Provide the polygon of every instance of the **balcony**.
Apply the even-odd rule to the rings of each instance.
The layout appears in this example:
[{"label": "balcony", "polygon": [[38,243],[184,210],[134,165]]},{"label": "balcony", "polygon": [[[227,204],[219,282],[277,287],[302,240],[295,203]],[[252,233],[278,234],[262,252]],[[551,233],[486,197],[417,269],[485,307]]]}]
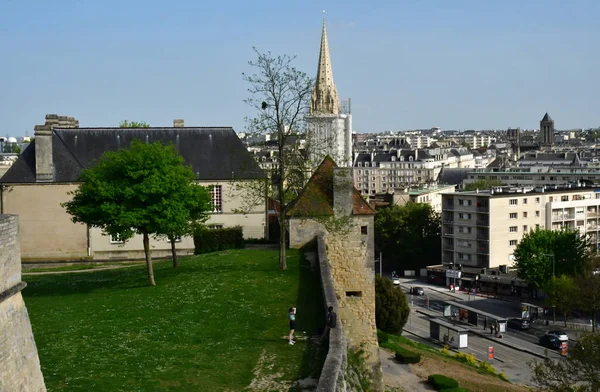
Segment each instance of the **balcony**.
[{"label": "balcony", "polygon": [[443,208],[443,210],[452,211],[455,209],[454,205],[444,205]]},{"label": "balcony", "polygon": [[477,254],[488,255],[489,253],[489,248],[485,247],[479,247],[476,252]]},{"label": "balcony", "polygon": [[476,210],[477,212],[482,213],[489,213],[489,207],[477,207]]},{"label": "balcony", "polygon": [[484,227],[488,227],[489,225],[489,220],[485,220],[479,219],[476,222],[476,226]]},{"label": "balcony", "polygon": [[593,212],[588,212],[586,216],[588,217],[586,218],[597,218],[600,214]]},{"label": "balcony", "polygon": [[452,237],[456,234],[452,231],[447,231],[443,233],[443,236],[448,237]]},{"label": "balcony", "polygon": [[587,225],[586,227],[586,231],[597,231],[599,226],[597,225]]}]

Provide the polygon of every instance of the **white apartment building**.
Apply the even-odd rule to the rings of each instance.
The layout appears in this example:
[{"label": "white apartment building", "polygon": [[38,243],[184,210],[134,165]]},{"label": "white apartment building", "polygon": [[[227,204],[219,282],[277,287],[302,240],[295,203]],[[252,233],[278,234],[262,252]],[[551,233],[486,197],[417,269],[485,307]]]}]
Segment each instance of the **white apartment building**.
[{"label": "white apartment building", "polygon": [[537,228],[557,230],[564,228],[571,228],[587,234],[597,250],[600,237],[598,236],[600,203],[600,188],[565,185],[533,188],[495,188],[490,191],[462,192],[442,195],[442,264],[454,263],[472,267],[489,268],[514,264],[514,249],[525,233]]},{"label": "white apartment building", "polygon": [[430,204],[433,210],[438,213],[442,213],[442,194],[455,192],[455,185],[430,185],[428,186],[424,186],[420,188],[410,188],[400,192],[395,191],[392,198],[393,204],[400,205],[406,204],[407,202],[424,203]]}]

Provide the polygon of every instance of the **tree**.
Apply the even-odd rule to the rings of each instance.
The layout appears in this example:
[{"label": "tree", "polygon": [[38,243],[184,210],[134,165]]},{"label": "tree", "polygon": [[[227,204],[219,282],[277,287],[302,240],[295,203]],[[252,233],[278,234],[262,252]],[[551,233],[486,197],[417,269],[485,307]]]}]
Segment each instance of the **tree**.
[{"label": "tree", "polygon": [[408,319],[410,311],[404,292],[400,289],[395,287],[390,279],[376,275],[375,288],[376,324],[377,328],[385,332],[395,334],[400,334]]},{"label": "tree", "polygon": [[439,214],[434,211],[430,204],[410,202],[402,206],[394,205],[390,207],[380,210],[375,217],[375,241],[388,261],[386,269],[415,269],[424,267],[441,258],[441,223]]},{"label": "tree", "polygon": [[[295,58],[286,55],[274,57],[270,52],[262,53],[254,48],[257,59],[248,63],[257,72],[251,75],[243,74],[243,79],[250,84],[248,91],[252,96],[244,101],[258,111],[256,117],[247,120],[247,130],[249,134],[274,134],[277,153],[277,163],[271,174],[273,186],[277,188],[273,198],[280,203],[280,211],[277,218],[280,227],[279,240],[279,268],[283,270],[287,269],[286,256],[287,210],[293,197],[290,193],[290,189],[298,189],[297,178],[304,182],[304,176],[298,176],[298,173],[306,173],[304,166],[306,160],[300,155],[297,147],[298,135],[303,131],[305,124],[304,120],[308,110],[311,93],[312,80],[304,73],[291,66]],[[268,184],[266,180],[255,182],[251,185],[254,194],[264,196],[268,189]]]},{"label": "tree", "polygon": [[[133,140],[130,148],[104,153],[96,165],[82,171],[80,179],[82,182],[76,190],[70,193],[73,197],[71,201],[61,204],[71,216],[74,223],[81,223],[100,228],[107,235],[117,236],[123,241],[127,241],[135,234],[142,235],[149,285],[155,285],[152,262],[149,245],[149,236],[156,235],[175,234],[165,232],[162,225],[171,218],[181,222],[179,214],[194,218],[197,211],[186,210],[198,204],[190,200],[182,201],[176,198],[202,196],[200,188],[191,182],[196,178],[191,168],[184,166],[183,159],[172,145],[164,146],[159,142],[148,144],[138,140]],[[190,187],[186,192],[181,189]]]},{"label": "tree", "polygon": [[561,275],[557,277],[554,276],[542,287],[544,292],[547,296],[547,300],[551,306],[555,307],[560,312],[564,315],[565,328],[567,325],[567,321],[568,313],[572,311],[576,305],[577,300],[576,295],[577,290],[573,278],[566,275]]},{"label": "tree", "polygon": [[166,203],[161,215],[156,217],[158,230],[157,237],[165,236],[170,242],[174,269],[178,266],[178,262],[176,250],[176,243],[179,237],[193,234],[209,217],[209,212],[212,211],[211,202],[211,198],[209,190],[205,187],[191,183],[195,177],[192,171],[192,177],[190,177],[190,185],[178,187],[170,196],[170,203]]},{"label": "tree", "polygon": [[600,390],[600,334],[590,332],[582,334],[575,347],[569,349],[569,354],[567,358],[557,361],[547,358],[542,361],[535,360],[528,364],[532,368],[533,374],[532,379],[539,389],[544,391],[559,392],[594,392]]},{"label": "tree", "polygon": [[480,179],[472,183],[467,184],[464,186],[464,190],[467,191],[483,190],[488,189],[494,186],[502,186],[502,182],[498,180],[497,180]]},{"label": "tree", "polygon": [[577,288],[576,295],[578,302],[578,306],[583,310],[590,312],[592,323],[592,331],[596,332],[597,324],[596,316],[600,311],[600,273],[598,268],[600,265],[600,261],[596,258],[589,263],[583,274],[576,277],[575,281],[575,285]]},{"label": "tree", "polygon": [[133,121],[124,120],[119,123],[119,127],[122,128],[149,128],[150,126],[149,124],[143,121],[138,122],[134,121]]},{"label": "tree", "polygon": [[573,277],[582,272],[588,262],[590,245],[587,237],[574,230],[553,230],[537,229],[524,235],[514,251],[515,265],[519,278],[527,281],[532,288],[538,289],[548,283],[553,276],[567,275]]}]

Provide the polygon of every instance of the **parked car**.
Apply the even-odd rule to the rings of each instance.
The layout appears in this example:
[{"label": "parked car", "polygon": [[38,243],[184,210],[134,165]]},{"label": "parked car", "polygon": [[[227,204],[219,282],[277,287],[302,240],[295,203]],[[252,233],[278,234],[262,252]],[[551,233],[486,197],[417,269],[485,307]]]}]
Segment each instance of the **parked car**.
[{"label": "parked car", "polygon": [[568,336],[564,331],[554,330],[555,331],[551,331],[547,332],[547,335],[555,336],[559,340],[562,342],[567,342],[568,340]]},{"label": "parked car", "polygon": [[513,329],[524,330],[529,329],[530,325],[529,321],[526,319],[514,318],[508,320],[508,327]]},{"label": "parked car", "polygon": [[393,277],[392,279],[394,287],[395,286],[400,286],[400,279],[398,277]]},{"label": "parked car", "polygon": [[562,345],[562,343],[556,336],[547,334],[540,337],[539,344],[550,349],[561,349]]},{"label": "parked car", "polygon": [[411,287],[410,292],[412,294],[420,296],[424,295],[424,289],[421,287]]}]

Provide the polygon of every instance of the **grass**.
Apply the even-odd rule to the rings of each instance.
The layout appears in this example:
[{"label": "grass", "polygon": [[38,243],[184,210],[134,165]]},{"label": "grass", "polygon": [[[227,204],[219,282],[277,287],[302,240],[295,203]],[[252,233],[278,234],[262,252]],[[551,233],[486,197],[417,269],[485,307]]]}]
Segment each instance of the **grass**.
[{"label": "grass", "polygon": [[301,255],[297,250],[288,252],[288,270],[278,270],[278,251],[236,250],[182,258],[180,268],[173,269],[170,261],[155,263],[156,287],[146,286],[145,266],[77,274],[27,276],[28,287],[23,292],[29,312],[48,391],[196,391],[295,390],[294,381],[312,376],[318,378],[324,356],[311,341],[298,340],[295,346],[288,345],[284,337],[289,331],[287,313],[289,306],[298,306],[297,335],[314,335],[324,324],[324,313],[318,274],[300,265]]},{"label": "grass", "polygon": [[[394,351],[398,349],[408,349],[415,352],[421,353],[423,360],[418,364],[410,365],[411,369],[415,368],[423,367],[425,371],[417,372],[426,377],[433,371],[452,377],[459,381],[460,386],[472,391],[498,392],[505,391],[526,391],[527,389],[523,387],[509,383],[504,375],[493,373],[485,366],[475,365],[467,363],[464,359],[453,355],[444,353],[443,351],[422,343],[414,341],[402,336],[389,334],[386,341],[384,338],[380,343],[380,346],[389,350]],[[445,368],[447,372],[442,371]]]}]

